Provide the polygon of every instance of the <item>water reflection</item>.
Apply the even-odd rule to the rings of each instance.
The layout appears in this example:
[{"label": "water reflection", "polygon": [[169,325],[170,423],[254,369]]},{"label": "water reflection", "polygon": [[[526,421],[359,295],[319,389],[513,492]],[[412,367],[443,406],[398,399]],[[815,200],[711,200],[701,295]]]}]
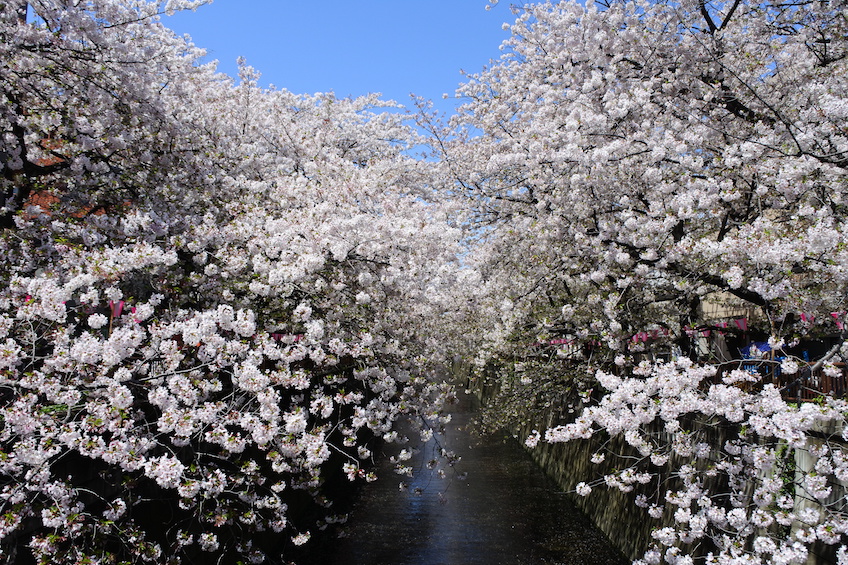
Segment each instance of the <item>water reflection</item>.
[{"label": "water reflection", "polygon": [[[340,537],[319,542],[313,549],[317,565],[526,565],[615,565],[628,563],[540,470],[515,440],[505,436],[477,438],[468,428],[473,409],[472,400],[467,396],[453,410],[453,420],[446,443],[463,458],[443,479],[438,478],[436,469],[427,469],[426,465],[438,447],[432,439],[411,461],[417,473],[413,478],[400,477],[393,472],[391,463],[386,459],[379,470],[380,480],[364,487],[349,523],[339,533]],[[405,478],[409,484],[408,492],[399,491],[398,485]]]}]

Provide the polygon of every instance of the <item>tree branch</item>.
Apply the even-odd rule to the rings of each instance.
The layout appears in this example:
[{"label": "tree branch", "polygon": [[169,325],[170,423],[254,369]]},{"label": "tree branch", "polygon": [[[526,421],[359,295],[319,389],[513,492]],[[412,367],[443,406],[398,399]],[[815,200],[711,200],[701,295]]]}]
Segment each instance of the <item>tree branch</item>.
[{"label": "tree branch", "polygon": [[718,30],[724,30],[727,25],[731,19],[734,13],[740,4],[742,0],[736,0],[727,15],[722,22]]},{"label": "tree branch", "polygon": [[718,29],[711,17],[707,9],[706,4],[706,0],[699,0],[699,8],[702,15],[709,29],[710,34],[714,34]]}]

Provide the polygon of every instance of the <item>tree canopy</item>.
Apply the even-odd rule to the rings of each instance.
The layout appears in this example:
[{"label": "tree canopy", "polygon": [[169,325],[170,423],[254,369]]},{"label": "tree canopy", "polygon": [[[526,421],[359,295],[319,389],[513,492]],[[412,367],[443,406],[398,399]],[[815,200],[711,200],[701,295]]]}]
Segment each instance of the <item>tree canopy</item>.
[{"label": "tree canopy", "polygon": [[[130,0],[0,2],[0,259],[0,549],[5,562],[74,563],[196,562],[203,559],[280,562],[318,530],[342,519],[332,502],[348,481],[373,480],[369,465],[379,442],[405,442],[402,420],[426,440],[448,422],[441,409],[455,394],[439,375],[456,355],[472,359],[481,371],[498,374],[501,397],[488,413],[494,425],[522,426],[556,403],[574,414],[528,437],[528,444],[621,436],[632,452],[595,454],[616,464],[574,488],[582,496],[601,484],[630,493],[658,525],[642,563],[803,563],[812,547],[845,560],[846,509],[833,488],[848,478],[843,446],[848,403],[817,381],[845,379],[848,260],[845,226],[848,154],[848,24],[844,2],[671,2],[537,3],[518,8],[504,56],[458,88],[465,103],[444,123],[420,109],[414,129],[396,104],[371,96],[348,100],[258,87],[258,72],[242,62],[235,80],[200,62],[203,51],[162,26],[159,15],[203,2]],[[812,469],[787,471],[791,450],[807,450],[819,458]],[[714,446],[697,430],[711,426],[728,430],[733,439]],[[430,146],[428,158],[415,158],[412,148]]]},{"label": "tree canopy", "polygon": [[[481,367],[502,365],[498,385],[503,391],[490,416],[495,425],[524,425],[552,404],[569,406],[574,416],[528,438],[529,445],[594,437],[624,437],[632,453],[596,453],[597,462],[618,454],[599,480],[579,485],[581,495],[602,484],[629,492],[658,520],[653,546],[640,562],[803,563],[814,544],[843,547],[846,507],[831,491],[846,475],[842,459],[845,407],[838,389],[815,389],[823,378],[844,379],[846,287],[846,76],[846,14],[842,2],[740,2],[673,2],[537,3],[519,9],[503,57],[457,90],[468,100],[445,128],[423,119],[434,134],[444,171],[443,192],[466,203],[465,222],[476,242],[470,261],[485,280],[479,308],[491,316],[478,362]],[[821,463],[790,477],[783,460],[787,447],[813,451]],[[705,430],[711,427],[736,430],[728,445],[709,444]],[[819,501],[816,510],[801,511],[794,497]]]},{"label": "tree canopy", "polygon": [[236,82],[197,62],[203,52],[163,27],[157,15],[194,3],[114,0],[73,3],[58,1],[0,4],[3,230],[0,239],[0,383],[2,430],[0,547],[7,562],[79,563],[279,560],[313,533],[341,519],[331,497],[348,481],[368,479],[375,442],[405,442],[397,423],[408,419],[426,436],[443,425],[440,407],[453,392],[430,375],[451,345],[443,327],[444,288],[463,278],[454,259],[461,234],[431,202],[424,167],[403,152],[417,138],[391,104],[371,97],[341,100],[329,95],[304,96],[257,87],[258,73],[245,64]]}]

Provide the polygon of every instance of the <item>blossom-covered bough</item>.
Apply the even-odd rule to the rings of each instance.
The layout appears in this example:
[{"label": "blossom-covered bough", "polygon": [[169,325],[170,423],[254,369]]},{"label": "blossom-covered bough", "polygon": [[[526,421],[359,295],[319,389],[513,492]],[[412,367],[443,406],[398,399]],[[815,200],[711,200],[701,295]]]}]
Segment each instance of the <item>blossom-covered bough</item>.
[{"label": "blossom-covered bough", "polygon": [[[506,394],[492,406],[492,422],[528,425],[534,401],[559,406],[560,422],[529,437],[529,444],[593,438],[601,447],[594,458],[605,477],[576,486],[582,496],[602,484],[631,493],[657,524],[652,543],[639,563],[804,563],[811,552],[845,561],[848,509],[840,490],[848,476],[844,399],[845,315],[848,292],[848,237],[845,226],[848,179],[848,15],[844,2],[736,2],[616,1],[584,6],[576,2],[530,4],[520,9],[503,57],[456,91],[467,100],[444,131],[421,117],[436,135],[445,175],[444,193],[467,203],[466,223],[477,247],[466,261],[483,275],[478,298],[483,342],[477,362]],[[737,349],[755,338],[770,359],[742,359]],[[720,331],[732,355],[720,355],[716,345]],[[824,390],[819,386],[825,377],[844,384]]]},{"label": "blossom-covered bough", "polygon": [[159,13],[194,7],[200,2],[122,0],[44,1],[0,3],[0,189],[2,193],[0,257],[0,560],[7,563],[278,562],[319,528],[343,518],[333,506],[333,494],[355,479],[373,479],[369,469],[375,441],[406,441],[397,428],[400,420],[411,420],[426,436],[445,422],[440,409],[453,393],[431,374],[452,347],[448,289],[468,279],[454,264],[459,235],[431,198],[422,165],[403,154],[415,138],[393,106],[373,96],[341,101],[330,95],[301,96],[257,87],[257,73],[243,64],[238,85],[197,61],[202,52],[160,25]]}]

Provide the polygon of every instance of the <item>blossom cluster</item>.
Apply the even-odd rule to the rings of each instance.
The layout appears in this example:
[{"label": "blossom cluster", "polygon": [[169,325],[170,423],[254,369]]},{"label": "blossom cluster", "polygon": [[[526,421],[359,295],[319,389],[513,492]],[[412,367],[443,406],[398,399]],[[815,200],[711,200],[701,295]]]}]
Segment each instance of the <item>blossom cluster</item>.
[{"label": "blossom cluster", "polygon": [[[642,364],[639,368],[645,376],[618,377],[601,372],[597,378],[606,391],[598,403],[588,406],[574,422],[548,429],[544,438],[551,443],[589,438],[600,433],[622,438],[626,451],[605,450],[591,459],[598,465],[610,457],[615,463],[604,477],[575,486],[576,494],[587,497],[597,485],[637,494],[636,501],[656,523],[652,545],[637,563],[686,562],[681,548],[711,548],[706,563],[764,562],[805,563],[812,544],[842,545],[848,532],[848,517],[835,490],[848,476],[848,459],[843,451],[848,432],[845,420],[848,401],[829,397],[818,403],[786,402],[775,387],[767,383],[761,390],[722,384],[703,385],[705,372],[714,371],[683,358],[674,363]],[[815,464],[807,468],[798,467],[795,452],[808,453]],[[716,441],[717,430],[724,441]]]}]

